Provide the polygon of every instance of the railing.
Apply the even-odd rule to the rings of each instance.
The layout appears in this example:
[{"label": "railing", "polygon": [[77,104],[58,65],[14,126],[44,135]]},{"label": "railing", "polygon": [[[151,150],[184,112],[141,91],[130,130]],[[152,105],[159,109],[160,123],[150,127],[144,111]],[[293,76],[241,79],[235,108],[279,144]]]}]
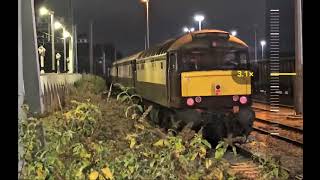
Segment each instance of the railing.
[{"label": "railing", "polygon": [[[256,95],[268,97],[270,88],[270,67],[268,58],[263,60],[254,61],[250,61],[251,68],[252,68],[254,72],[253,83],[254,95]],[[280,76],[280,96],[286,96],[289,98],[293,98],[293,81],[294,76]],[[286,58],[280,58],[280,72],[295,72],[295,61],[294,57],[290,57]]]},{"label": "railing", "polygon": [[63,73],[59,74],[55,73],[49,73],[45,74],[41,74],[40,79],[40,83],[43,94],[43,97],[44,111],[48,112],[56,110],[62,108],[60,107],[64,104],[65,98],[68,92],[68,88],[73,85],[76,81],[80,80],[82,76],[81,74],[73,74]]}]

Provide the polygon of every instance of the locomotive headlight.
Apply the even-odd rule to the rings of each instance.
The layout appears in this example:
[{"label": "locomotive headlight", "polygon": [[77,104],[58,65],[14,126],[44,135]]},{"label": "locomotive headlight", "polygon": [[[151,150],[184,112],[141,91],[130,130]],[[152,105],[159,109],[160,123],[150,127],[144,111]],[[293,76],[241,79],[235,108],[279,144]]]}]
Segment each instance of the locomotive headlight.
[{"label": "locomotive headlight", "polygon": [[247,97],[243,96],[241,97],[240,98],[240,103],[242,104],[246,104],[248,100],[247,101]]},{"label": "locomotive headlight", "polygon": [[187,105],[189,106],[193,106],[195,102],[193,99],[194,98],[188,98],[187,101]]},{"label": "locomotive headlight", "polygon": [[239,100],[239,96],[238,95],[234,95],[233,97],[233,101],[236,102]]},{"label": "locomotive headlight", "polygon": [[196,102],[199,103],[203,100],[202,99],[200,96],[197,96],[195,99]]}]

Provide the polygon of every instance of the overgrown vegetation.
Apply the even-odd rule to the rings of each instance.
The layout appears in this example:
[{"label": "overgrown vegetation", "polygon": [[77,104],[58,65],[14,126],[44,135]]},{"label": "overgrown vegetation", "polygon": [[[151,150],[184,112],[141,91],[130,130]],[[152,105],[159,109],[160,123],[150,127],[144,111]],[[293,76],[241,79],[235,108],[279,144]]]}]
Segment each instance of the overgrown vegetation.
[{"label": "overgrown vegetation", "polygon": [[102,94],[105,88],[103,79],[92,76],[84,76],[82,80],[76,83],[76,88],[72,88],[66,106],[63,110],[51,114],[43,118],[28,117],[22,121],[21,132],[19,140],[23,145],[24,150],[20,157],[25,161],[20,177],[22,179],[32,179],[36,180],[53,179],[63,180],[80,179],[100,180],[107,179],[209,179],[235,179],[227,173],[228,165],[221,158],[229,145],[222,142],[217,147],[216,156],[209,156],[212,147],[202,136],[201,132],[197,133],[189,129],[184,129],[176,135],[171,130],[166,134],[158,128],[150,125],[146,120],[141,122],[137,120],[142,111],[142,107],[138,103],[142,100],[139,95],[128,93],[130,89],[122,87],[122,92],[108,103]]},{"label": "overgrown vegetation", "polygon": [[140,114],[143,113],[143,107],[138,103],[142,103],[142,98],[140,95],[136,94],[134,88],[132,87],[126,87],[121,84],[118,83],[113,85],[121,90],[121,91],[117,96],[117,100],[121,102],[119,103],[123,103],[129,107],[126,107],[125,112],[126,117],[128,117],[131,113],[131,119],[137,119]]},{"label": "overgrown vegetation", "polygon": [[260,166],[259,166],[262,170],[262,175],[263,179],[289,179],[289,175],[287,171],[282,168],[281,168],[280,164],[280,160],[279,160],[276,158],[268,156],[269,157],[263,158],[261,158],[253,157],[259,161]]}]

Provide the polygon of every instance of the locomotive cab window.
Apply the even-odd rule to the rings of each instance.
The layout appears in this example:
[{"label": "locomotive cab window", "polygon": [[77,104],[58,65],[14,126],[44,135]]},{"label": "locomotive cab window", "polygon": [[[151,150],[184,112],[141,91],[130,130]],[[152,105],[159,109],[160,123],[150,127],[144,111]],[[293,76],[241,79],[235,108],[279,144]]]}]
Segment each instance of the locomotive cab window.
[{"label": "locomotive cab window", "polygon": [[203,71],[215,69],[230,70],[234,70],[240,68],[246,68],[248,63],[247,60],[248,58],[246,53],[245,52],[234,49],[224,48],[216,48],[214,49],[198,51],[185,52],[183,56],[182,55],[183,69],[185,71]]}]

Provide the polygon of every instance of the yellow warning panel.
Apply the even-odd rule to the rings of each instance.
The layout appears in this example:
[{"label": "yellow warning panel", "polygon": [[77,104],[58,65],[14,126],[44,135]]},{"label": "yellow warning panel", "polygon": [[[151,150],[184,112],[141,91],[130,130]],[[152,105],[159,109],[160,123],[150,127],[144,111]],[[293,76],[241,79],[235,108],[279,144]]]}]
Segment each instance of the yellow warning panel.
[{"label": "yellow warning panel", "polygon": [[183,72],[181,75],[181,89],[183,97],[198,96],[214,96],[235,95],[247,95],[251,94],[251,77],[244,77],[240,79],[237,77],[237,71],[229,70],[214,70],[212,71],[205,71]]}]

